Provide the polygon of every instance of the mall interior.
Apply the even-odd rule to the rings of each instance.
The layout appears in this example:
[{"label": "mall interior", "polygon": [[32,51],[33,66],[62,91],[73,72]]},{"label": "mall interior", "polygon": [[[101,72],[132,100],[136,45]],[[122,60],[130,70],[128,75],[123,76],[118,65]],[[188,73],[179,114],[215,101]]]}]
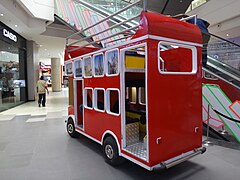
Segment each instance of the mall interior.
[{"label": "mall interior", "polygon": [[[236,180],[240,175],[240,19],[240,0],[65,0],[0,0],[0,180],[86,180],[158,179],[191,180]],[[49,91],[46,95],[46,107],[39,106],[36,85],[42,75]],[[169,59],[176,55],[181,60],[169,62],[167,58],[170,52]],[[204,22],[206,32],[199,26],[198,21]],[[206,53],[206,66],[201,64]],[[191,25],[189,18],[195,21]],[[209,37],[206,43],[204,37]],[[156,64],[153,63],[156,55]]]}]

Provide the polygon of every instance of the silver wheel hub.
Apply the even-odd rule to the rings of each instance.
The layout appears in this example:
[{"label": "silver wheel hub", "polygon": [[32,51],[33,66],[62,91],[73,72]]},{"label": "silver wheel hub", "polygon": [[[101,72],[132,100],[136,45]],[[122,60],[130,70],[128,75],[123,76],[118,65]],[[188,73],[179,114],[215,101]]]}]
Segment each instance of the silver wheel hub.
[{"label": "silver wheel hub", "polygon": [[72,124],[68,124],[67,128],[69,133],[72,134],[73,132],[73,125]]},{"label": "silver wheel hub", "polygon": [[112,159],[113,157],[113,149],[111,145],[106,145],[105,148],[105,153],[108,159]]}]

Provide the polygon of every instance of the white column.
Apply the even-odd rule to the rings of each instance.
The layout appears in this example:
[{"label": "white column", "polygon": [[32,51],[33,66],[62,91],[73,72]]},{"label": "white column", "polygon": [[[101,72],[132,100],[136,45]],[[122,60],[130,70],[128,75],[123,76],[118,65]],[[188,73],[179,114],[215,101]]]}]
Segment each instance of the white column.
[{"label": "white column", "polygon": [[52,86],[52,90],[53,92],[57,92],[61,91],[61,69],[60,58],[51,58],[51,74]]},{"label": "white column", "polygon": [[39,78],[39,72],[38,67],[39,61],[38,48],[37,44],[33,41],[27,41],[27,71],[28,93],[28,100],[30,101],[35,100],[36,90],[36,83]]}]

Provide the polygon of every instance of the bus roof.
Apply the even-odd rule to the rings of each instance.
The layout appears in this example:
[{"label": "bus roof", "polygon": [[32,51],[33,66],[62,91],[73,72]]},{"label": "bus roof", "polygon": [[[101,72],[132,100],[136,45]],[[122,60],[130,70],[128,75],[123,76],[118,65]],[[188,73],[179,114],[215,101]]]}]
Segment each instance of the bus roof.
[{"label": "bus roof", "polygon": [[[196,25],[181,21],[177,19],[173,18],[163,15],[151,12],[143,11],[141,12],[139,26],[135,33],[132,37],[131,39],[134,39],[142,37],[146,35],[149,35],[159,37],[175,39],[176,40],[202,44],[201,34],[200,30]],[[76,57],[96,51],[100,50],[100,48],[92,47],[82,47],[78,49],[77,46],[67,46],[65,50],[65,55],[64,59],[65,61]],[[72,49],[75,49],[72,51],[68,51]],[[121,46],[121,44],[118,45]],[[124,40],[123,43],[125,42]]]},{"label": "bus roof", "polygon": [[141,37],[142,36],[147,35],[151,35],[163,37],[168,38],[175,39],[183,41],[198,43],[202,44],[201,34],[200,30],[196,25],[181,21],[177,19],[166,16],[159,14],[155,14],[157,13],[143,11],[141,14],[140,22],[139,23],[139,27],[136,32],[132,39]]}]

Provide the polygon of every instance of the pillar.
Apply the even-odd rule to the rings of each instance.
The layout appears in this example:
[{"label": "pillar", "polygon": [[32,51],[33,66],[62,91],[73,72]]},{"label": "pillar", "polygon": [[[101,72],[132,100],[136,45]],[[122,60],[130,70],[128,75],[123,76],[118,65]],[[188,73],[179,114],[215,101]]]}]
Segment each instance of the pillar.
[{"label": "pillar", "polygon": [[51,58],[51,74],[52,86],[52,90],[53,92],[57,92],[61,91],[61,69],[60,58]]},{"label": "pillar", "polygon": [[37,44],[33,41],[27,41],[27,77],[28,99],[29,101],[33,101],[36,99],[35,95],[37,94],[36,91],[36,83],[39,78],[39,65],[38,67],[39,61],[39,57],[38,53],[39,49]]}]

